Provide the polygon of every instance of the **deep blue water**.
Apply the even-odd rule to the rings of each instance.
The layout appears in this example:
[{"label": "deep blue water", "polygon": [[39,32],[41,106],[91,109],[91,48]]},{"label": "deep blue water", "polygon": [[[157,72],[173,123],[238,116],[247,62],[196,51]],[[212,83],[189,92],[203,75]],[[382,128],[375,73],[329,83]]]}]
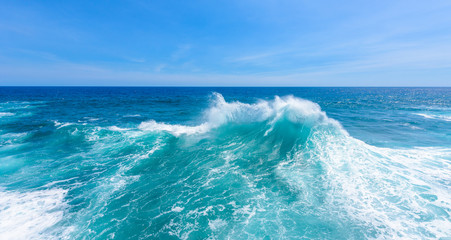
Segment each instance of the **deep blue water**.
[{"label": "deep blue water", "polygon": [[0,87],[0,239],[308,239],[360,239],[377,238],[434,239],[451,236],[451,88],[225,88],[27,87]]}]

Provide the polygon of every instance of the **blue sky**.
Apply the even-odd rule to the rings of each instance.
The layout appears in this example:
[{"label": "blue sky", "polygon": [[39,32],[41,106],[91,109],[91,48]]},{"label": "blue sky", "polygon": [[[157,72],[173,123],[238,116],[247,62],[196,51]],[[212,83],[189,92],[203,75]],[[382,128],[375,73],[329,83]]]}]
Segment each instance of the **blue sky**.
[{"label": "blue sky", "polygon": [[282,1],[232,1],[6,1],[0,0],[0,85],[37,85],[180,86],[451,86],[451,1]]}]

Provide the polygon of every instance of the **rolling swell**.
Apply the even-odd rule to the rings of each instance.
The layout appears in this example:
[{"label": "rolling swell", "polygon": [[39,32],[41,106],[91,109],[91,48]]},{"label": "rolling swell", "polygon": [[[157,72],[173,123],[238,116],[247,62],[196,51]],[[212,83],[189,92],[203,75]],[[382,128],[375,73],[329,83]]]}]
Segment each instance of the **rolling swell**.
[{"label": "rolling swell", "polygon": [[[44,155],[60,154],[64,161],[51,165],[55,170],[41,185],[48,189],[68,189],[64,202],[57,205],[66,206],[63,219],[51,231],[55,237],[68,238],[144,237],[168,239],[228,238],[232,239],[255,238],[320,238],[325,239],[406,238],[434,238],[450,236],[450,188],[451,182],[450,149],[442,148],[389,149],[374,147],[350,136],[337,121],[327,117],[317,104],[290,96],[249,104],[238,102],[226,102],[220,94],[214,94],[211,105],[203,114],[201,124],[194,126],[169,124],[153,121],[143,122],[134,127],[99,127],[94,122],[80,123],[55,123],[49,139],[58,139],[46,143],[60,148]],[[31,164],[34,170],[42,171],[42,161]],[[7,192],[8,197],[23,198],[20,194]],[[61,202],[60,193],[55,201]],[[48,193],[43,200],[53,196]]]}]

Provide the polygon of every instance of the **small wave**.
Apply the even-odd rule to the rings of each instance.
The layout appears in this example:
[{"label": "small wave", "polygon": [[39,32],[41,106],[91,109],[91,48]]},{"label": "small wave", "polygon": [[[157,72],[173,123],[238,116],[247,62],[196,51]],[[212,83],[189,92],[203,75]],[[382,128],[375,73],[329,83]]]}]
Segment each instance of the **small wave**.
[{"label": "small wave", "polygon": [[57,129],[63,128],[64,127],[73,125],[76,123],[63,123],[56,121],[54,121],[54,126],[58,128]]},{"label": "small wave", "polygon": [[10,102],[6,102],[0,103],[0,108],[4,110],[12,110],[29,109],[36,108],[40,107],[45,106],[46,102],[40,101],[33,102],[23,101],[24,102],[18,101],[8,101]]},{"label": "small wave", "polygon": [[51,121],[53,122],[55,127],[58,129],[64,128],[70,126],[78,125],[79,126],[85,126],[89,124],[85,122],[75,123],[69,122],[65,122],[67,123],[61,122],[54,120],[55,121]]},{"label": "small wave", "polygon": [[139,114],[131,114],[129,115],[124,115],[123,117],[129,118],[140,117],[142,116]]},{"label": "small wave", "polygon": [[4,151],[3,150],[16,148],[22,146],[24,146],[23,140],[27,137],[29,133],[26,132],[22,133],[5,133],[3,134],[0,130],[0,151]]},{"label": "small wave", "polygon": [[9,112],[0,112],[0,117],[4,117],[13,116],[16,114]]},{"label": "small wave", "polygon": [[127,131],[131,129],[127,128],[122,128],[115,126],[111,126],[107,128],[109,129],[107,130],[114,131]]},{"label": "small wave", "polygon": [[88,117],[84,117],[82,118],[88,121],[92,122],[100,120],[100,118]]},{"label": "small wave", "polygon": [[436,114],[429,114],[419,113],[415,113],[415,115],[421,116],[428,119],[442,120],[444,121],[451,122],[451,116]]},{"label": "small wave", "polygon": [[410,128],[414,130],[425,130],[423,128],[416,126],[413,125],[409,123],[403,123],[402,125]]}]

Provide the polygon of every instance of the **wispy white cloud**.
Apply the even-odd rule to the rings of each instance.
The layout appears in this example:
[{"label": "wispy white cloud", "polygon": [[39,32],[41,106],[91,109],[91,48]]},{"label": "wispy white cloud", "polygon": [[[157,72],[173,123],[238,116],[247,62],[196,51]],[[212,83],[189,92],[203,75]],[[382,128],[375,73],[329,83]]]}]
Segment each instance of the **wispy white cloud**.
[{"label": "wispy white cloud", "polygon": [[154,71],[158,73],[162,71],[167,65],[168,64],[158,64],[154,69]]},{"label": "wispy white cloud", "polygon": [[192,45],[188,44],[181,44],[183,45],[179,45],[176,50],[172,53],[171,58],[174,61],[180,60],[182,58],[186,57],[191,49],[192,49]]},{"label": "wispy white cloud", "polygon": [[266,52],[257,53],[252,55],[248,55],[240,56],[233,58],[226,59],[226,61],[232,62],[245,63],[255,63],[260,62],[264,60],[270,59],[276,56],[279,56],[284,54],[291,53],[295,50],[297,50],[298,49],[293,49],[289,50],[285,49],[286,50],[278,50]]}]

